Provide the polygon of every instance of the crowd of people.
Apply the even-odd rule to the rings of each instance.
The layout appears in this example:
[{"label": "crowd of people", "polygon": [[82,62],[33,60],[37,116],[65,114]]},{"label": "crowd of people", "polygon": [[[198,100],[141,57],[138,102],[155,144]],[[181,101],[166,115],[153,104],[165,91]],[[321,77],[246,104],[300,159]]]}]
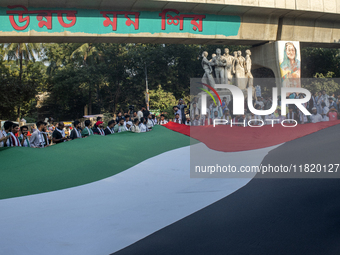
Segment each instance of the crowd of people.
[{"label": "crowd of people", "polygon": [[[29,131],[29,127],[25,125],[19,127],[19,124],[10,121],[6,121],[3,126],[3,130],[0,130],[0,147],[10,147],[17,146],[39,148],[49,147],[52,144],[56,144],[76,139],[84,138],[93,135],[100,135],[104,136],[127,131],[138,133],[151,131],[155,125],[164,125],[168,123],[164,114],[161,114],[159,120],[147,110],[145,106],[141,106],[139,110],[126,113],[118,112],[116,118],[109,120],[105,129],[102,117],[97,117],[96,123],[86,120],[82,123],[76,119],[73,123],[73,128],[66,128],[63,122],[56,123],[55,126],[49,123],[42,121],[38,121],[35,128],[31,134]],[[276,120],[278,124],[285,119],[290,120],[300,124],[309,123],[315,123],[323,121],[333,121],[339,119],[340,101],[340,94],[336,99],[334,95],[330,96],[324,91],[313,94],[309,102],[303,104],[305,108],[311,112],[311,115],[306,115],[294,105],[288,105],[286,117],[281,115],[281,99],[279,95],[278,100],[278,106],[273,114],[265,116],[257,115],[250,112],[245,100],[245,111],[243,115],[233,115],[233,103],[231,99],[228,103],[226,96],[224,97],[221,105],[217,104],[211,99],[208,103],[207,111],[205,114],[200,111],[198,99],[194,97],[188,108],[183,99],[179,100],[178,105],[173,106],[174,116],[173,122],[193,126],[212,125],[215,119],[227,120],[224,124],[237,123],[240,127],[242,122],[244,127],[251,121],[252,125],[258,125],[273,124],[267,120]],[[267,110],[272,108],[272,100],[270,96],[258,97],[253,102],[255,110]],[[306,95],[293,93],[288,96],[290,98],[301,98]]]},{"label": "crowd of people", "polygon": [[93,135],[100,135],[104,136],[127,131],[136,133],[149,132],[156,125],[162,125],[166,124],[165,115],[161,114],[158,122],[156,116],[150,113],[145,106],[141,106],[139,112],[133,111],[131,116],[129,115],[130,111],[127,113],[118,112],[116,118],[109,120],[105,129],[102,117],[97,117],[96,123],[92,123],[90,120],[86,120],[82,123],[76,119],[73,123],[73,128],[65,127],[64,122],[59,122],[54,125],[43,121],[37,121],[36,126],[31,135],[29,131],[29,127],[24,125],[19,128],[19,124],[14,123],[11,121],[6,121],[3,126],[3,130],[0,130],[0,147],[12,147],[17,146],[39,148],[49,147],[52,144],[57,144],[75,139],[84,138]]},{"label": "crowd of people", "polygon": [[[180,118],[183,114],[179,106],[174,106],[174,110],[176,117],[174,122],[188,124],[192,126],[211,125],[213,124],[214,120],[219,119],[227,120],[226,125],[233,123],[238,123],[237,126],[247,126],[250,120],[252,125],[267,125],[280,123],[287,118],[288,123],[304,124],[307,123],[315,123],[323,121],[333,121],[339,119],[340,101],[340,94],[336,98],[334,94],[331,96],[327,95],[325,90],[317,93],[314,93],[309,101],[303,105],[312,115],[306,115],[295,105],[287,105],[286,110],[287,114],[284,116],[281,115],[281,96],[278,96],[278,105],[273,114],[265,115],[257,115],[251,112],[248,107],[247,101],[245,98],[244,106],[245,112],[241,115],[233,115],[233,103],[232,98],[228,103],[227,98],[223,96],[222,105],[214,103],[212,99],[209,100],[206,114],[202,113],[199,107],[199,99],[195,97],[191,103],[190,110],[189,112],[188,110],[185,118]],[[262,97],[260,96],[253,100],[253,105],[256,110],[267,110],[272,108],[272,98],[269,96]],[[293,99],[304,98],[305,94],[291,93],[287,98]]]}]

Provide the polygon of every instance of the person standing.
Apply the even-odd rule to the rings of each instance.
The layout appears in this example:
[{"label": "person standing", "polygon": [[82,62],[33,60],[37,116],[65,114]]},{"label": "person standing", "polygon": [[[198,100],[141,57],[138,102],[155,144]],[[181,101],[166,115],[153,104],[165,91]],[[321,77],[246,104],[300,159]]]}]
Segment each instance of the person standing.
[{"label": "person standing", "polygon": [[142,119],[141,117],[141,123],[139,125],[140,132],[147,132],[146,121],[147,120],[143,117]]},{"label": "person standing", "polygon": [[322,120],[322,119],[321,115],[317,112],[317,108],[315,107],[313,108],[312,109],[312,115],[309,116],[312,123],[314,123],[321,122]]},{"label": "person standing", "polygon": [[9,132],[9,138],[6,143],[8,147],[21,147],[20,141],[19,140],[16,136],[16,135],[19,131],[19,125],[15,123],[12,123],[11,132]]},{"label": "person standing", "polygon": [[20,129],[21,134],[18,138],[22,147],[30,147],[30,145],[29,140],[27,134],[28,136],[28,128],[27,126],[24,126],[20,127]]},{"label": "person standing", "polygon": [[322,110],[321,104],[322,102],[322,94],[320,90],[318,93],[318,97],[317,95],[315,98],[316,105],[314,107],[318,108],[317,109],[318,114],[321,114]]},{"label": "person standing", "polygon": [[70,138],[73,140],[78,138],[82,138],[81,132],[82,132],[81,128],[81,124],[80,122],[76,120],[73,124],[74,124],[74,127],[72,131],[71,130]]},{"label": "person standing", "polygon": [[115,120],[112,120],[108,122],[108,125],[104,131],[105,133],[105,135],[109,135],[114,133],[114,130],[113,129],[116,123],[115,124]]},{"label": "person standing", "polygon": [[322,121],[329,121],[329,117],[327,115],[329,111],[329,108],[327,107],[325,102],[323,102],[321,103],[322,111],[321,115],[322,117]]},{"label": "person standing", "polygon": [[168,123],[168,122],[169,121],[165,120],[165,115],[163,114],[160,115],[159,125],[164,125]]},{"label": "person standing", "polygon": [[96,124],[96,128],[93,129],[93,133],[99,135],[105,136],[105,133],[103,129],[103,121],[97,121]]},{"label": "person standing", "polygon": [[57,143],[56,144],[64,142],[68,140],[67,137],[66,138],[64,131],[63,133],[64,123],[59,121],[58,126],[54,131],[52,135],[52,139],[53,143]]},{"label": "person standing", "polygon": [[145,110],[145,106],[141,106],[139,111],[137,113],[137,117],[140,123],[141,119],[142,117],[143,119],[143,111]]},{"label": "person standing", "polygon": [[81,133],[82,137],[86,137],[94,134],[93,133],[93,132],[91,128],[92,124],[90,120],[85,120],[84,125],[85,123],[85,128],[83,129]]},{"label": "person standing", "polygon": [[327,95],[325,90],[322,91],[321,99],[321,103],[324,102],[326,107],[329,107],[329,96]]},{"label": "person standing", "polygon": [[6,121],[4,124],[4,130],[0,130],[0,147],[4,147],[4,146],[6,147],[7,146],[7,142],[10,136],[10,131],[13,124],[14,123],[10,121]]},{"label": "person standing", "polygon": [[45,129],[46,125],[46,123],[42,121],[38,121],[36,124],[37,128],[32,134],[31,138],[30,139],[30,147],[37,148],[41,148],[46,147],[48,146],[48,142],[46,141],[44,136],[43,133]]},{"label": "person standing", "polygon": [[182,123],[180,117],[179,113],[177,113],[175,114],[175,118],[174,122],[180,124]]},{"label": "person standing", "polygon": [[151,131],[154,125],[154,121],[153,121],[151,113],[150,115],[149,113],[146,125],[148,129],[148,131]]},{"label": "person standing", "polygon": [[[187,108],[187,105],[184,104],[184,100],[181,98],[179,101],[178,108],[181,113],[180,117],[182,121],[182,123],[185,123],[186,118],[185,114],[184,109]],[[224,74],[224,70],[223,68],[223,72]]]},{"label": "person standing", "polygon": [[336,107],[332,106],[329,111],[327,115],[329,119],[329,121],[334,121],[338,119],[338,111],[334,108]]},{"label": "person standing", "polygon": [[138,124],[139,124],[138,118],[135,118],[134,121],[133,126],[131,126],[131,131],[135,133],[140,133],[141,132]]},{"label": "person standing", "polygon": [[337,104],[334,102],[333,97],[329,97],[329,108],[328,106],[329,110],[332,106],[333,107],[337,110],[338,110]]},{"label": "person standing", "polygon": [[131,121],[127,121],[129,122],[126,122],[125,129],[126,127],[126,131],[131,131],[131,128],[133,124]]},{"label": "person standing", "polygon": [[287,113],[286,118],[287,120],[291,120],[291,121],[289,121],[286,123],[294,123],[294,121],[292,121],[293,120],[295,120],[297,124],[298,120],[299,122],[298,114],[293,111],[294,109],[291,105],[289,108],[289,112]]},{"label": "person standing", "polygon": [[127,131],[125,126],[124,125],[124,120],[122,117],[120,120],[119,118],[118,125],[117,123],[114,127],[114,132],[116,133],[123,132]]}]

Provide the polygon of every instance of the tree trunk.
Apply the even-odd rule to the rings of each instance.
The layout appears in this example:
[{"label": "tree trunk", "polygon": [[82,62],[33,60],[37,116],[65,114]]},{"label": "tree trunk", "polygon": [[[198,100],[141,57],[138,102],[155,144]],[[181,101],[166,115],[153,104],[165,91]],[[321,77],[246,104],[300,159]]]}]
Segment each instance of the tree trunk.
[{"label": "tree trunk", "polygon": [[[18,95],[20,95],[20,93],[19,93],[22,88],[22,74],[23,64],[23,60],[22,51],[20,51],[19,54],[20,67],[19,76],[19,82]],[[17,117],[20,121],[21,109],[21,98],[19,98],[18,106]]]},{"label": "tree trunk", "polygon": [[89,94],[89,105],[88,103],[89,107],[89,115],[92,115],[92,91],[90,87]]}]

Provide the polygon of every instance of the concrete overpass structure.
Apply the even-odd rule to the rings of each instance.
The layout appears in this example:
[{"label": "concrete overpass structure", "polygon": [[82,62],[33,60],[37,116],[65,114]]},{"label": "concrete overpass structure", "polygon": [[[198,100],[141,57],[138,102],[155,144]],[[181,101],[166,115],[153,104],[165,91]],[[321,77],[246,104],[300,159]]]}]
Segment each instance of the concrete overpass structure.
[{"label": "concrete overpass structure", "polygon": [[[295,41],[296,45],[320,47],[340,47],[340,0],[166,0],[124,0],[120,1],[106,0],[1,0],[0,5],[0,42],[68,42],[153,43],[210,44],[231,44],[252,46],[253,67],[266,67],[272,69],[277,78],[281,77],[279,62],[279,56],[278,41]],[[296,52],[298,59],[300,53]]]},{"label": "concrete overpass structure", "polygon": [[[51,0],[47,1],[35,0],[4,0],[0,2],[1,24],[1,42],[92,42],[117,42],[174,43],[223,44],[234,44],[257,45],[280,40],[300,41],[302,46],[330,47],[340,47],[340,0],[169,0],[165,1],[141,0],[125,0],[121,1],[105,0]],[[77,21],[73,27],[68,28],[54,29],[60,24],[53,24],[53,29],[49,30],[45,25],[41,28],[36,26],[37,21],[33,17],[39,14],[31,12],[37,8],[43,10],[70,10],[77,11],[76,17]],[[167,9],[173,9],[179,11],[177,15],[194,14],[206,15],[203,21],[203,31],[194,30],[187,28],[188,19],[184,17],[184,30],[174,29],[168,32],[168,23],[166,30],[160,30],[161,18],[158,14]],[[125,21],[122,15],[117,16],[118,29],[114,31],[107,26],[105,31],[98,28],[98,32],[88,29],[94,24],[101,29],[104,20],[99,11],[122,11],[139,12],[139,31],[131,31],[130,27],[119,27],[121,22]],[[7,6],[21,5],[27,8],[31,17],[29,26],[23,31],[16,30],[11,27],[2,29],[10,23],[7,11],[25,11],[19,7],[11,9]],[[218,20],[219,29],[209,24]],[[176,16],[175,12],[167,12],[166,15]],[[160,27],[149,32],[150,26]],[[52,23],[57,17],[55,12],[52,16]],[[22,18],[27,17],[24,12]],[[213,30],[210,34],[208,30]]]}]

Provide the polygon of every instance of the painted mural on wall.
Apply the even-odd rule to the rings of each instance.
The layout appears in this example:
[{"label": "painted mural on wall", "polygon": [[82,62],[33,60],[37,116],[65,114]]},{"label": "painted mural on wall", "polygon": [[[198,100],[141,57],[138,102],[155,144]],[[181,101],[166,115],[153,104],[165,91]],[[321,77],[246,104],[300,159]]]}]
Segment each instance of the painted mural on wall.
[{"label": "painted mural on wall", "polygon": [[21,5],[16,5],[5,8],[0,8],[0,15],[1,23],[0,30],[3,32],[25,32],[34,31],[39,32],[58,33],[66,31],[73,33],[98,34],[131,34],[148,33],[152,34],[159,33],[188,33],[192,34],[233,36],[237,35],[241,24],[241,19],[239,16],[225,15],[197,14],[189,13],[181,13],[177,10],[173,9],[166,9],[161,12],[153,12],[143,11],[137,12],[133,11],[109,10],[75,9],[47,9],[27,8]]},{"label": "painted mural on wall", "polygon": [[282,87],[301,87],[300,79],[301,77],[301,66],[300,47],[299,42],[295,41],[278,41],[278,49],[280,69],[282,82]]}]

